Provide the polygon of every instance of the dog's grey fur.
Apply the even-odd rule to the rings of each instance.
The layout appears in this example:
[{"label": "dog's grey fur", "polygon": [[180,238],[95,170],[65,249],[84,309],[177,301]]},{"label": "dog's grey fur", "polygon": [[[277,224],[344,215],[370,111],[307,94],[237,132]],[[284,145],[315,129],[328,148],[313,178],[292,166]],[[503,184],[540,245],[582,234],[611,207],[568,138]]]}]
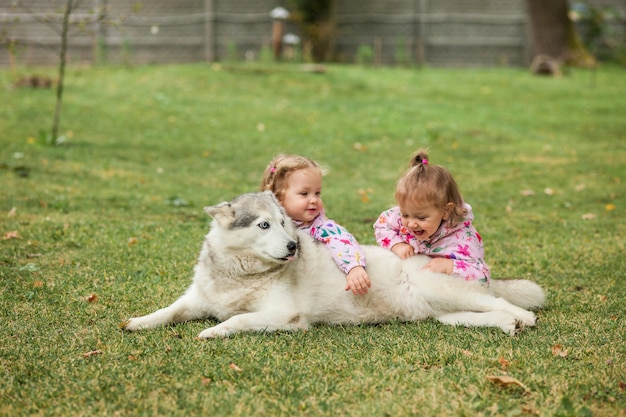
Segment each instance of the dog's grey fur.
[{"label": "dog's grey fur", "polygon": [[328,250],[305,233],[299,232],[270,192],[245,194],[205,210],[213,219],[210,231],[206,236],[195,270],[192,284],[182,296],[171,305],[146,316],[129,319],[124,328],[132,331],[208,317],[218,318],[220,323],[201,332],[199,338],[227,336],[240,331],[269,331],[307,329],[313,323],[347,324],[387,322],[392,320],[413,321],[435,318],[444,324],[497,327],[514,336],[525,327],[536,325],[536,316],[530,309],[541,307],[546,300],[542,288],[528,280],[492,280],[490,288],[454,277],[422,270],[429,258],[419,255],[403,261],[390,251],[374,246],[364,246],[372,286],[366,295],[357,296],[345,290],[345,275],[334,263]]}]

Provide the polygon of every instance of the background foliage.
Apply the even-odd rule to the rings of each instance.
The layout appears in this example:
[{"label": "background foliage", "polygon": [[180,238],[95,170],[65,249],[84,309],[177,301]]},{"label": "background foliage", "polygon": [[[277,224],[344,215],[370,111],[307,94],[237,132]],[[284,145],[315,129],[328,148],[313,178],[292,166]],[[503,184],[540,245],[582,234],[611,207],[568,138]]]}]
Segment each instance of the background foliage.
[{"label": "background foliage", "polygon": [[[54,99],[51,90],[14,87],[18,74],[0,71],[0,233],[0,415],[192,415],[201,413],[211,415],[620,415],[626,411],[625,318],[624,194],[626,89],[623,70],[608,67],[593,72],[575,71],[560,79],[534,77],[521,70],[416,70],[329,66],[324,74],[305,73],[295,66],[190,65],[134,68],[71,68],[67,74],[61,146],[48,146],[38,133],[50,124]],[[137,334],[124,333],[116,326],[127,317],[147,313],[171,303],[189,283],[192,268],[209,222],[201,208],[256,189],[264,167],[276,152],[302,153],[330,167],[323,194],[329,215],[350,229],[362,243],[373,244],[372,221],[393,203],[393,186],[414,149],[429,146],[432,160],[451,169],[474,211],[494,277],[525,277],[539,282],[548,292],[548,307],[540,312],[539,326],[511,339],[495,329],[450,328],[434,322],[345,327],[320,326],[295,334],[242,334],[229,339],[200,342],[193,338],[212,322],[195,322]],[[498,384],[492,377],[508,376],[521,383]]]}]

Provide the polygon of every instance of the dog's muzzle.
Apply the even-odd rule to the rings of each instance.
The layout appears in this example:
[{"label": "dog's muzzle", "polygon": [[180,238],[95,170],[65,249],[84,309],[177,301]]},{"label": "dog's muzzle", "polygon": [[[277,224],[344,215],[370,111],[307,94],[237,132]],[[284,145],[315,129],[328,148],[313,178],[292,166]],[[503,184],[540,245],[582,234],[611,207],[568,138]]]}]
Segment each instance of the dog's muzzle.
[{"label": "dog's muzzle", "polygon": [[298,247],[298,246],[297,242],[293,241],[289,241],[287,244],[286,249],[287,247],[288,255],[284,258],[282,259],[286,260],[293,260],[297,251]]}]

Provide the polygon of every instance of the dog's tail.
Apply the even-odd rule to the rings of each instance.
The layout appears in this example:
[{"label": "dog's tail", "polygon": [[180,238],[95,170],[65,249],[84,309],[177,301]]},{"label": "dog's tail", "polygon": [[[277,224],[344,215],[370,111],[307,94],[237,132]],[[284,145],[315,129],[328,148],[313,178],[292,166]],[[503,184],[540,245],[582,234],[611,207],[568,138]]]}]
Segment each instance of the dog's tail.
[{"label": "dog's tail", "polygon": [[496,296],[501,297],[513,304],[528,310],[538,309],[544,306],[546,298],[544,290],[537,284],[531,281],[522,279],[492,279],[490,285],[491,289]]}]

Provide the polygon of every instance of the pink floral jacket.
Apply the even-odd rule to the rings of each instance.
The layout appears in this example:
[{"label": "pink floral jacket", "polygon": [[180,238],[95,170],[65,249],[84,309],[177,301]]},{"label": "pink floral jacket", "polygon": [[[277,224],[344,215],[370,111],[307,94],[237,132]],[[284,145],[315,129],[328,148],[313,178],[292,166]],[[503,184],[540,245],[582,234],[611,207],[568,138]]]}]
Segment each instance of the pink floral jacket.
[{"label": "pink floral jacket", "polygon": [[350,270],[357,266],[366,266],[366,260],[363,251],[354,236],[333,220],[327,218],[323,210],[313,221],[310,225],[305,226],[298,222],[294,222],[298,229],[307,230],[314,239],[323,243],[330,251],[333,259],[340,269],[347,274]]},{"label": "pink floral jacket", "polygon": [[445,221],[428,241],[420,241],[406,228],[402,226],[400,209],[396,206],[382,213],[374,224],[376,242],[382,247],[390,249],[397,243],[406,243],[412,246],[417,254],[423,254],[433,257],[442,257],[454,260],[454,265],[452,275],[469,280],[480,280],[484,285],[489,285],[490,277],[489,267],[484,261],[484,250],[481,236],[472,225],[473,215],[470,204],[464,204],[467,211],[466,217],[452,228]]}]

